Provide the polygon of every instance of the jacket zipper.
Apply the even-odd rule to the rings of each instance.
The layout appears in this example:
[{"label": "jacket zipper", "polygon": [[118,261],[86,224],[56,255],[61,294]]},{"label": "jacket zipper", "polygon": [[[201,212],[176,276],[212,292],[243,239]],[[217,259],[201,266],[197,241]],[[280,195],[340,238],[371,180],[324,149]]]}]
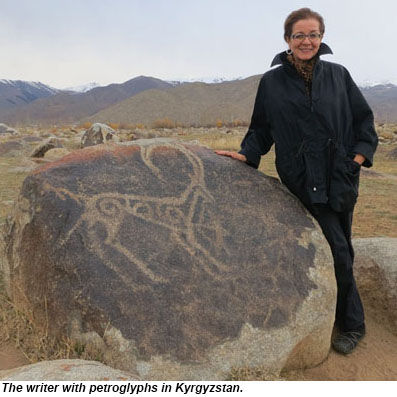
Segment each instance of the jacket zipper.
[{"label": "jacket zipper", "polygon": [[314,83],[315,78],[316,70],[318,70],[318,63],[320,62],[319,58],[314,66],[312,77],[310,93],[309,92],[310,102],[310,109],[313,114],[314,110],[314,109],[312,96]]}]

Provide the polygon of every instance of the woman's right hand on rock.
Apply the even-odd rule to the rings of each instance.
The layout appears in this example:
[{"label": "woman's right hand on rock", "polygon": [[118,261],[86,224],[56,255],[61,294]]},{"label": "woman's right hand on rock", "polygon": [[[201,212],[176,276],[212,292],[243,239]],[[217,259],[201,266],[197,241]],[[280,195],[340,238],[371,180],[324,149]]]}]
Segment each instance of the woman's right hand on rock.
[{"label": "woman's right hand on rock", "polygon": [[219,150],[215,150],[215,153],[219,155],[227,156],[241,161],[246,162],[246,156],[236,152],[231,151]]}]

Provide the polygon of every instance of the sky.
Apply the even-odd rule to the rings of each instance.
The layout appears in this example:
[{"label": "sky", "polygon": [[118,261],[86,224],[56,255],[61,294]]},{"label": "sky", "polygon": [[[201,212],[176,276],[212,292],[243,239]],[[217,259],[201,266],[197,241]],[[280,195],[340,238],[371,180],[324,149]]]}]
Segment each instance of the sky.
[{"label": "sky", "polygon": [[325,21],[325,35],[323,40],[332,48],[334,55],[325,55],[323,59],[345,65],[357,83],[397,83],[397,51],[396,46],[397,0],[320,0],[316,1],[214,0],[0,0],[0,46],[2,54],[0,65],[0,79],[38,81],[56,88],[65,88],[95,81],[101,85],[123,82],[140,75],[156,77],[165,80],[188,80],[212,77],[231,79],[239,77],[246,77],[266,72],[274,56],[288,47],[283,39],[283,23],[289,12],[302,7],[309,7],[321,14]]}]

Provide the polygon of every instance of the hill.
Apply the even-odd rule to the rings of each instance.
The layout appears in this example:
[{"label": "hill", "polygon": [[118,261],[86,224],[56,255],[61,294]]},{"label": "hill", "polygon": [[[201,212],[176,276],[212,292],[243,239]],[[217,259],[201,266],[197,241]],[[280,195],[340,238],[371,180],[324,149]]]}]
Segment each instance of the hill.
[{"label": "hill", "polygon": [[68,91],[60,92],[48,98],[38,99],[24,106],[20,107],[5,114],[0,115],[3,122],[10,124],[42,124],[65,123],[74,123],[85,117],[89,116],[116,103],[146,90],[155,88],[159,90],[173,86],[173,85],[159,79],[143,76],[139,76],[121,84],[113,84],[103,87],[97,87],[83,93],[67,92]]},{"label": "hill", "polygon": [[374,112],[376,121],[386,123],[397,123],[397,86],[392,84],[387,84],[385,85],[377,85],[372,87],[360,88],[363,94],[372,108]]},{"label": "hill", "polygon": [[216,84],[197,83],[186,83],[164,90],[147,90],[101,111],[84,120],[102,122],[140,123],[151,125],[154,121],[167,118],[180,123],[193,126],[215,124],[217,120],[229,122],[237,120],[249,121],[251,114],[257,88],[261,75],[257,75],[241,80],[228,81]]},{"label": "hill", "polygon": [[40,98],[47,98],[57,94],[59,90],[39,82],[32,82],[17,80],[4,80],[0,80],[0,115],[1,115],[9,111],[26,105]]}]

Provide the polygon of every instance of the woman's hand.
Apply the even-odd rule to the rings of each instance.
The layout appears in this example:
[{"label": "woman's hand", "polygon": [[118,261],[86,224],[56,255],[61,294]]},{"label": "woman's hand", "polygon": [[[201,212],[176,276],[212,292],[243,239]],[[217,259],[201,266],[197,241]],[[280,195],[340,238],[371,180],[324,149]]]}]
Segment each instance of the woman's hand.
[{"label": "woman's hand", "polygon": [[215,150],[215,153],[219,155],[227,156],[241,161],[246,162],[246,156],[238,153],[237,152],[221,150]]},{"label": "woman's hand", "polygon": [[364,156],[360,154],[356,154],[353,160],[359,164],[362,165],[365,160],[365,157]]}]

